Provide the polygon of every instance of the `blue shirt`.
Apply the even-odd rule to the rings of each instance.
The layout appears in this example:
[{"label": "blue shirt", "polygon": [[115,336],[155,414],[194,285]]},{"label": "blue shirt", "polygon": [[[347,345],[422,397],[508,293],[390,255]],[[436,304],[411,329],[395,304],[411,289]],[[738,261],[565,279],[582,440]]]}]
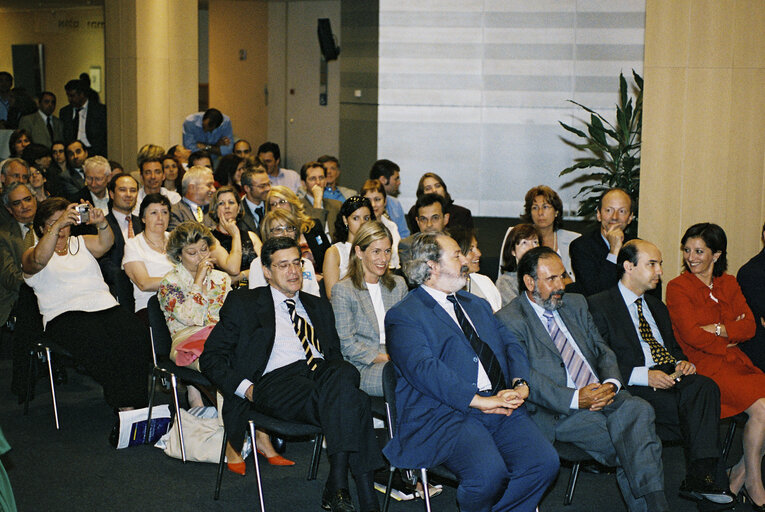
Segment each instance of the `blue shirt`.
[{"label": "blue shirt", "polygon": [[233,132],[231,122],[229,116],[223,115],[223,121],[221,125],[210,132],[205,132],[202,126],[202,119],[205,112],[198,112],[188,116],[183,123],[183,146],[192,151],[198,151],[196,143],[202,143],[206,145],[215,145],[222,137],[229,137],[229,144],[220,146],[220,151],[221,155],[231,154],[233,150],[234,140]]},{"label": "blue shirt", "polygon": [[388,195],[386,203],[386,211],[391,220],[398,226],[399,234],[402,239],[407,237],[411,234],[406,222],[406,217],[400,202],[398,199]]},{"label": "blue shirt", "polygon": [[332,189],[326,186],[323,193],[323,197],[340,201],[342,204],[347,198],[342,194],[338,188]]},{"label": "blue shirt", "polygon": [[297,194],[301,184],[300,176],[296,171],[284,168],[280,168],[278,173],[275,177],[269,174],[269,178],[272,186],[276,186],[279,185],[288,187]]}]

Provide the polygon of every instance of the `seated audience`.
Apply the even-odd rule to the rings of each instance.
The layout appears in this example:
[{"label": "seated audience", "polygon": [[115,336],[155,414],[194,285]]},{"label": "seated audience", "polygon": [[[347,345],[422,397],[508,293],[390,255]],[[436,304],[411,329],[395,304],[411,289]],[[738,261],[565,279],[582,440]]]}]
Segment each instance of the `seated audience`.
[{"label": "seated audience", "polygon": [[37,196],[40,202],[48,197],[52,191],[59,192],[60,186],[58,182],[61,173],[57,166],[53,162],[51,150],[47,147],[40,144],[32,143],[26,147],[22,153],[22,159],[26,161],[30,167],[34,167],[38,172],[33,185]]},{"label": "seated audience", "polygon": [[666,512],[670,510],[665,494],[661,442],[655,433],[653,408],[645,401],[632,395],[624,389],[615,354],[602,339],[590,316],[584,296],[564,293],[565,269],[559,256],[550,247],[538,247],[527,251],[518,264],[519,289],[524,292],[497,313],[497,318],[524,344],[530,366],[530,394],[528,400],[534,411],[532,417],[548,439],[575,444],[601,464],[617,467],[616,475],[618,484],[629,511],[655,511]]},{"label": "seated audience", "polygon": [[683,235],[681,245],[685,271],[667,284],[667,304],[678,343],[701,374],[711,377],[720,389],[722,418],[745,412],[749,415],[743,434],[743,456],[730,472],[730,489],[737,495],[740,491],[751,498],[752,503],[765,511],[765,491],[762,480],[761,468],[765,427],[765,373],[755,367],[738,346],[752,338],[755,333],[755,319],[734,277],[726,273],[727,265],[727,238],[722,228],[716,224],[700,223],[690,227]]},{"label": "seated audience", "polygon": [[32,143],[31,135],[27,130],[22,128],[23,129],[17,129],[12,132],[9,138],[9,153],[11,158],[21,158],[23,151],[28,145]]},{"label": "seated audience", "polygon": [[559,466],[557,453],[530,418],[524,403],[528,393],[529,364],[519,341],[499,323],[486,302],[462,291],[467,279],[467,261],[456,242],[441,232],[416,234],[411,248],[412,258],[403,265],[408,280],[418,287],[388,311],[385,320],[387,349],[397,373],[395,435],[383,451],[394,466],[409,468],[428,467],[443,464],[458,477],[457,502],[464,511],[512,510],[532,512],[557,474]]},{"label": "seated audience", "polygon": [[182,189],[182,180],[185,169],[177,159],[176,157],[166,154],[161,159],[162,168],[164,173],[164,178],[163,187],[169,192],[176,192],[179,196]]},{"label": "seated audience", "polygon": [[370,170],[369,179],[378,180],[383,184],[386,194],[386,211],[390,219],[397,225],[400,236],[402,239],[411,235],[407,224],[407,220],[400,202],[397,198],[399,194],[400,181],[400,169],[398,165],[391,161],[386,159],[382,159],[375,162]]},{"label": "seated audience", "polygon": [[503,251],[501,257],[501,261],[505,262],[501,268],[501,272],[495,284],[501,296],[503,307],[507,305],[518,296],[518,287],[517,270],[518,262],[527,251],[535,247],[539,247],[539,234],[533,224],[517,224],[510,231],[503,245]]},{"label": "seated audience", "polygon": [[327,297],[331,299],[331,291],[334,285],[347,274],[351,248],[356,233],[363,224],[375,219],[370,202],[367,198],[359,196],[352,196],[343,203],[335,223],[335,229],[334,244],[326,251],[323,264],[323,277]]},{"label": "seated audience", "polygon": [[85,177],[85,185],[72,199],[73,202],[88,202],[94,205],[94,207],[101,209],[104,215],[108,214],[109,208],[109,196],[107,193],[107,184],[112,171],[107,159],[99,155],[87,158],[83,164],[83,169]]},{"label": "seated audience", "polygon": [[241,177],[243,190],[245,194],[242,203],[243,214],[240,220],[240,229],[246,229],[255,233],[260,233],[260,228],[262,221],[266,214],[267,198],[271,188],[271,183],[265,170],[262,166],[254,165],[246,170]]},{"label": "seated audience", "polygon": [[386,212],[387,194],[386,196],[385,188],[379,180],[376,179],[372,180],[367,180],[363,185],[361,189],[361,195],[367,198],[371,204],[375,218],[383,224],[391,234],[392,239],[390,269],[395,269],[400,268],[398,250],[398,246],[401,239],[397,225],[387,217]]},{"label": "seated audience", "polygon": [[40,170],[35,166],[30,166],[30,180],[29,184],[32,188],[37,202],[41,202],[49,198],[50,194],[46,187],[47,180],[44,173],[45,169]]},{"label": "seated audience", "polygon": [[[553,249],[560,257],[569,276],[573,278],[573,273],[569,253],[569,244],[581,234],[562,229],[563,204],[556,191],[544,185],[531,188],[525,195],[524,212],[521,216],[521,222],[530,223],[538,230],[540,244]],[[510,226],[506,232],[501,249],[500,254],[505,255],[505,245],[512,229]],[[511,262],[500,258],[500,271]]]},{"label": "seated audience", "polygon": [[284,186],[297,193],[300,187],[300,175],[295,171],[290,169],[280,168],[280,149],[277,143],[269,142],[265,142],[259,146],[257,153],[257,157],[260,161],[265,166],[271,182],[272,186]]},{"label": "seated audience", "polygon": [[277,208],[289,210],[299,221],[300,225],[298,239],[302,257],[309,260],[316,269],[322,269],[323,265],[325,252],[329,249],[330,244],[322,225],[319,221],[306,215],[303,204],[294,192],[289,188],[277,185],[272,187],[268,194],[267,203],[267,213]]},{"label": "seated audience", "polygon": [[[445,182],[437,174],[428,172],[422,175],[418,184],[416,195],[418,199],[426,194],[436,194],[442,196],[445,200],[444,214],[449,214],[449,219],[446,225],[446,229],[454,228],[461,229],[473,229],[474,225],[471,212],[466,208],[456,205],[449,194]],[[416,207],[414,205],[409,211],[407,215],[407,223],[412,234],[419,232],[419,226],[416,219],[417,215]]]},{"label": "seated audience", "polygon": [[328,155],[322,155],[316,160],[322,164],[326,170],[326,180],[324,192],[324,197],[330,199],[336,200],[342,203],[347,199],[358,194],[355,190],[338,185],[338,181],[341,173],[339,161],[336,157]]},{"label": "seated audience", "polygon": [[192,153],[192,151],[185,148],[180,144],[171,147],[167,150],[167,154],[175,158],[183,168],[185,170],[189,167],[188,162],[189,162],[189,158]]},{"label": "seated audience", "polygon": [[133,285],[134,308],[139,317],[148,325],[148,314],[146,310],[149,298],[156,293],[163,278],[173,267],[171,260],[167,257],[166,246],[168,237],[167,226],[169,222],[169,213],[171,206],[169,200],[161,194],[149,194],[143,200],[140,207],[140,218],[144,228],[140,233],[131,237],[129,233],[124,243],[124,254],[122,262],[122,266]]},{"label": "seated audience", "polygon": [[301,188],[299,192],[302,201],[307,215],[310,217],[320,220],[331,238],[335,236],[335,232],[336,220],[343,202],[323,197],[326,182],[324,165],[316,161],[306,163],[302,166],[300,171],[301,181]]},{"label": "seated audience", "polygon": [[484,299],[490,304],[493,312],[498,311],[502,306],[502,301],[500,293],[489,277],[479,273],[480,269],[480,259],[482,254],[478,247],[477,241],[474,230],[456,229],[450,232],[453,238],[458,244],[463,255],[467,259],[468,271],[468,276],[464,290]]},{"label": "seated audience", "polygon": [[[261,236],[264,244],[269,238],[284,236],[299,240],[301,222],[288,210],[277,208],[268,213],[261,223]],[[301,257],[302,273],[302,291],[320,297],[319,278],[311,261],[305,257]],[[268,285],[264,274],[260,257],[256,257],[250,265],[249,284],[250,289]]]},{"label": "seated audience", "polygon": [[727,491],[727,481],[717,488],[714,484],[721,453],[719,440],[720,390],[711,378],[696,373],[696,367],[689,362],[675,340],[667,307],[658,299],[644,293],[656,287],[662,274],[662,256],[657,247],[649,242],[636,239],[625,243],[619,253],[617,263],[620,280],[616,286],[588,298],[589,308],[599,332],[615,353],[621,374],[627,381],[627,390],[632,394],[644,399],[654,407],[657,434],[665,441],[682,441],[686,455],[686,477],[680,488],[680,496],[699,501],[706,499],[714,503],[732,503],[735,497]]},{"label": "seated audience", "polygon": [[356,367],[361,376],[360,389],[371,396],[382,396],[382,369],[389,359],[386,349],[386,338],[384,322],[386,312],[406,295],[407,287],[403,278],[390,273],[389,263],[392,253],[392,237],[386,227],[378,221],[371,221],[360,227],[353,241],[347,275],[334,285],[332,291],[332,304],[335,317],[335,324],[340,341],[343,356]]},{"label": "seated audience", "polygon": [[236,282],[247,279],[251,263],[258,255],[262,244],[258,235],[250,231],[241,232],[238,222],[242,212],[239,196],[233,186],[223,186],[215,192],[211,201],[210,217],[217,223],[216,227],[211,231],[218,242],[219,246],[226,250],[230,258],[236,258],[238,253],[240,260],[239,273],[236,277]]},{"label": "seated audience", "polygon": [[59,170],[62,172],[66,171],[67,167],[66,148],[64,142],[60,140],[57,140],[52,143],[51,148],[51,153],[53,158],[54,164],[58,166]]},{"label": "seated audience", "polygon": [[[449,214],[444,212],[446,205],[446,201],[443,196],[436,194],[425,194],[418,198],[414,206],[416,213],[416,220],[418,227],[418,232],[440,232],[445,230],[445,227],[449,220]],[[400,240],[399,247],[399,258],[402,268],[410,258],[410,251],[414,238],[414,234]]]},{"label": "seated audience", "polygon": [[[90,208],[88,223],[97,226],[98,235],[84,235],[70,238],[70,228],[81,220],[75,205],[62,198],[51,198],[39,204],[34,221],[34,229],[39,241],[36,246],[25,251],[21,260],[26,282],[36,293],[47,337],[70,352],[75,362],[81,364],[92,377],[103,386],[105,399],[112,408],[123,410],[147,405],[147,378],[151,357],[147,330],[131,311],[119,306],[102,278],[96,259],[106,253],[113,243],[114,236],[100,209]],[[109,441],[117,441],[114,431]]]},{"label": "seated audience", "polygon": [[166,178],[164,170],[163,156],[148,156],[141,159],[139,166],[139,173],[143,186],[139,191],[137,199],[137,204],[133,215],[139,215],[139,209],[142,202],[145,197],[150,194],[160,194],[168,198],[172,206],[181,201],[181,195],[177,192],[169,190],[163,186]]},{"label": "seated audience", "polygon": [[189,154],[186,168],[188,169],[195,166],[201,166],[213,170],[212,159],[211,155],[206,151],[202,150],[198,150]]},{"label": "seated audience", "polygon": [[[746,300],[748,305],[752,311],[757,326],[755,336],[747,343],[740,346],[742,350],[758,368],[765,371],[765,248],[740,268],[737,275],[737,281]],[[765,246],[765,225],[763,225],[761,236],[762,242]]]},{"label": "seated audience", "polygon": [[173,229],[182,222],[189,221],[195,221],[203,224],[209,228],[215,227],[215,223],[210,217],[207,211],[212,197],[215,192],[213,174],[210,168],[196,165],[189,168],[184,175],[182,185],[183,199],[172,206],[169,230]]},{"label": "seated audience", "polygon": [[283,420],[309,423],[321,427],[325,436],[330,467],[321,502],[323,508],[336,511],[354,511],[349,489],[348,468],[354,476],[361,512],[379,511],[373,478],[375,470],[383,465],[373,428],[369,397],[358,388],[359,372],[343,359],[329,301],[301,292],[302,280],[300,249],[295,241],[288,237],[276,237],[265,241],[261,254],[263,270],[271,286],[249,290],[239,289],[230,294],[220,312],[220,320],[208,338],[201,360],[201,369],[224,394],[223,417],[228,438],[234,446],[240,446],[244,436],[249,410],[253,409]]},{"label": "seated audience", "polygon": [[233,149],[233,153],[237,156],[241,158],[245,159],[251,155],[252,149],[250,144],[247,140],[241,139],[234,143]]},{"label": "seated audience", "polygon": [[234,154],[230,154],[224,156],[219,159],[214,173],[214,177],[216,182],[216,187],[227,185],[234,187],[238,195],[242,196],[241,175],[244,171],[246,166],[246,160]]}]

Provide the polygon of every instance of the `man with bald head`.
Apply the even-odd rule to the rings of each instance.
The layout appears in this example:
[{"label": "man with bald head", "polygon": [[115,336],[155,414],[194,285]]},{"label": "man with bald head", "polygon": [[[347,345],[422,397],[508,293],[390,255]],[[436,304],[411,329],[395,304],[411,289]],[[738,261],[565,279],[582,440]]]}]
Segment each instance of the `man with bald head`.
[{"label": "man with bald head", "polygon": [[630,393],[646,400],[655,408],[657,434],[664,440],[682,440],[687,454],[687,466],[686,479],[680,487],[680,496],[699,501],[706,500],[716,503],[731,503],[734,498],[725,490],[728,484],[716,488],[714,483],[721,453],[718,428],[720,413],[720,401],[719,388],[711,378],[697,374],[695,366],[688,361],[675,339],[667,307],[658,299],[645,293],[656,287],[662,274],[662,254],[651,242],[635,239],[625,243],[618,252],[617,262],[618,284],[588,298],[590,312],[600,333],[616,354],[620,371]]}]

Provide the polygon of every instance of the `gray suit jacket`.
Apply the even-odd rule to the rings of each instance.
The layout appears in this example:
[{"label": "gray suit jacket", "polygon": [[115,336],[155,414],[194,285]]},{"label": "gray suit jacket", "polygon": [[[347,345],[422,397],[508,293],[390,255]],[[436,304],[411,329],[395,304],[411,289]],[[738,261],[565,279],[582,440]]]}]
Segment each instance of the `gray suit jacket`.
[{"label": "gray suit jacket", "polygon": [[[170,219],[168,229],[168,231],[171,231],[180,224],[186,221],[196,221],[196,217],[186,202],[182,200],[172,206],[170,212]],[[216,223],[210,218],[208,214],[205,213],[202,224],[213,230],[216,225]]]},{"label": "gray suit jacket", "polygon": [[0,228],[0,325],[5,323],[18,297],[19,288],[23,282],[21,267],[21,259],[24,249],[20,226],[14,221]]},{"label": "gray suit jacket", "polygon": [[[575,390],[567,386],[567,375],[563,361],[546,328],[542,323],[529,303],[525,293],[521,293],[516,299],[495,314],[521,342],[526,349],[530,365],[530,394],[527,404],[532,417],[549,440],[555,440],[555,425],[558,420],[572,413],[570,406]],[[574,339],[586,360],[601,382],[611,378],[623,383],[615,355],[601,337],[588,310],[586,299],[582,295],[569,293],[564,297],[562,306],[558,311],[566,327]]]},{"label": "gray suit jacket", "polygon": [[71,201],[75,201],[73,200],[86,185],[84,179],[80,173],[68,167],[60,175],[59,180],[66,198]]},{"label": "gray suit jacket", "polygon": [[[30,132],[33,142],[44,145],[50,148],[53,142],[47,129],[46,125],[38,111],[22,117],[19,122],[19,129],[25,129]],[[54,140],[63,141],[63,125],[61,120],[57,117],[51,115],[51,122]]]}]

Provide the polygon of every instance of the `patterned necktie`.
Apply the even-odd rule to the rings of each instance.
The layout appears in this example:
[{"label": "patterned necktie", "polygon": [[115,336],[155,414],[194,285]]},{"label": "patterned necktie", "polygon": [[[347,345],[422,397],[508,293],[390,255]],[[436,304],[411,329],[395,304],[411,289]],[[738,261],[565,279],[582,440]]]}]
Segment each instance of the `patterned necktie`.
[{"label": "patterned necktie", "polygon": [[127,222],[127,230],[128,238],[134,238],[135,236],[134,227],[133,229],[132,215],[128,215],[126,218]]},{"label": "patterned necktie", "polygon": [[315,370],[318,366],[313,354],[313,347],[321,354],[321,349],[318,341],[315,337],[313,327],[301,316],[296,313],[295,307],[296,303],[293,299],[287,299],[285,302],[288,308],[289,314],[292,321],[295,332],[300,340],[306,356],[306,363],[310,370]]},{"label": "patterned necktie", "polygon": [[46,126],[51,142],[55,140],[52,126],[51,121],[51,116],[48,116],[46,120]]},{"label": "patterned necktie", "polygon": [[24,250],[26,250],[34,246],[35,242],[35,237],[33,229],[33,223],[28,223],[24,225],[27,227],[27,231],[25,235],[23,240],[23,244]]},{"label": "patterned necktie", "polygon": [[197,222],[202,223],[203,221],[204,215],[203,210],[201,206],[197,206],[196,208],[195,215]]},{"label": "patterned necktie", "polygon": [[639,330],[643,341],[649,345],[650,349],[651,355],[656,365],[670,364],[674,364],[676,360],[663,345],[658,342],[654,336],[650,326],[643,314],[642,307],[642,298],[638,298],[635,302],[637,308],[639,323]]},{"label": "patterned necktie", "polygon": [[481,340],[470,322],[465,315],[455,295],[447,295],[447,300],[453,304],[455,313],[460,327],[477,355],[492,384],[492,394],[496,394],[500,390],[507,388],[500,364],[490,346]]},{"label": "patterned necktie", "polygon": [[551,311],[545,311],[544,316],[547,321],[547,329],[553,342],[560,353],[566,368],[573,381],[576,388],[580,389],[591,383],[599,382],[597,378],[588,367],[585,363],[584,359],[578,354],[558,325]]}]

